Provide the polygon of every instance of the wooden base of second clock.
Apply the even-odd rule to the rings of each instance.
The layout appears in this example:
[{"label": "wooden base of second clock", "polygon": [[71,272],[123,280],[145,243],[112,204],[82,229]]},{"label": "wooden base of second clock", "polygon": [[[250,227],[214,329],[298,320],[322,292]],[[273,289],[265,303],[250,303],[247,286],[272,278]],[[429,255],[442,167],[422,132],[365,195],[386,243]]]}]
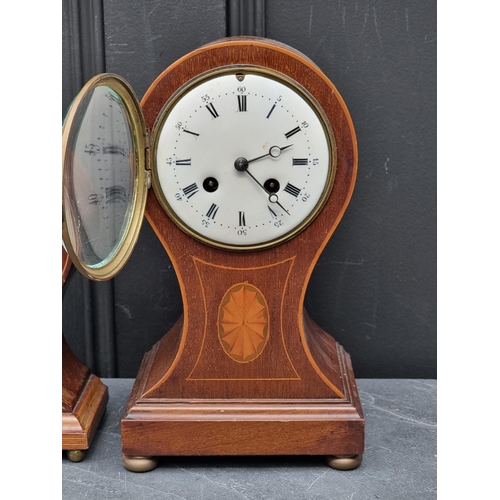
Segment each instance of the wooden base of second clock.
[{"label": "wooden base of second clock", "polygon": [[68,459],[77,462],[82,460],[90,446],[102,417],[105,411],[108,399],[108,389],[97,376],[90,374],[89,368],[76,358],[67,345],[63,336],[62,379],[63,384],[62,391],[62,450],[67,452]]},{"label": "wooden base of second clock", "polygon": [[182,401],[141,401],[138,394],[154,358],[154,349],[145,356],[133,388],[121,423],[122,449],[125,467],[131,471],[141,472],[153,469],[159,456],[325,455],[330,466],[341,469],[355,468],[360,464],[364,448],[364,417],[349,355],[338,345],[340,361],[344,367],[343,376],[345,399],[311,400],[281,400],[259,401],[246,400]]}]

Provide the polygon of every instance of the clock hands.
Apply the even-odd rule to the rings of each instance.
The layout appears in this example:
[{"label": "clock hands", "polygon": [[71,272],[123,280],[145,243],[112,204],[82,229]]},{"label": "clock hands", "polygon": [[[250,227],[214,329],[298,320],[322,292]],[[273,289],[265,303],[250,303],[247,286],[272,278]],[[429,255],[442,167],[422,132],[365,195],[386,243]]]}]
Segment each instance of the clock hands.
[{"label": "clock hands", "polygon": [[273,158],[277,158],[280,156],[281,152],[290,147],[294,145],[292,144],[286,146],[281,148],[278,146],[273,146],[270,148],[268,153],[258,157],[252,159],[247,161],[248,164],[266,157],[270,156]]},{"label": "clock hands", "polygon": [[[276,193],[272,193],[268,191],[265,186],[261,184],[257,178],[248,170],[248,165],[251,161],[255,161],[266,156],[272,155],[270,156],[276,157],[280,155],[282,150],[287,148],[291,146],[287,146],[284,148],[279,148],[278,146],[274,146],[270,148],[269,153],[260,157],[254,159],[250,161],[242,157],[237,158],[234,163],[234,167],[239,171],[245,171],[264,191],[268,194],[268,198],[270,202],[276,204],[284,211],[289,215],[291,214],[280,204],[278,195]],[[273,149],[275,150],[277,148],[279,152],[274,151],[275,156],[273,156]]]},{"label": "clock hands", "polygon": [[271,193],[253,176],[247,168],[245,173],[249,174],[252,179],[270,196],[268,198],[271,203],[275,203],[284,211],[289,215],[290,215],[288,211],[280,204],[278,196],[276,193]]}]

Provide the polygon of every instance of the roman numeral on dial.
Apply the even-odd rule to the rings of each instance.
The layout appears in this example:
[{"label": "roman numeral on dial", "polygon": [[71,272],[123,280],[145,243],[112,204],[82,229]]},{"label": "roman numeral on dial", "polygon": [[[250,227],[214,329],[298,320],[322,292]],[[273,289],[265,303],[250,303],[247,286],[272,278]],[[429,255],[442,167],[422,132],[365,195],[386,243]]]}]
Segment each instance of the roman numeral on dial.
[{"label": "roman numeral on dial", "polygon": [[308,164],[308,159],[306,158],[293,158],[292,161],[292,165],[295,166],[307,166]]},{"label": "roman numeral on dial", "polygon": [[206,105],[207,110],[209,111],[213,118],[217,118],[219,116],[213,104],[214,103],[209,103],[211,104]]},{"label": "roman numeral on dial", "polygon": [[241,112],[246,112],[247,110],[247,96],[245,95],[239,95],[237,96],[238,100],[238,110]]},{"label": "roman numeral on dial", "polygon": [[239,226],[246,226],[245,217],[245,212],[241,211],[239,211]]},{"label": "roman numeral on dial", "polygon": [[285,186],[284,191],[293,196],[296,197],[299,195],[301,190],[295,186],[289,183],[287,183],[286,188]]},{"label": "roman numeral on dial", "polygon": [[213,203],[209,209],[206,215],[208,217],[214,220],[219,208],[220,207]]},{"label": "roman numeral on dial", "polygon": [[190,166],[191,164],[191,159],[179,159],[175,161],[175,164],[179,166]]},{"label": "roman numeral on dial", "polygon": [[182,190],[187,197],[188,199],[198,192],[200,190],[199,189],[196,183],[194,183],[190,185],[182,189]]},{"label": "roman numeral on dial", "polygon": [[299,128],[298,126],[286,133],[285,134],[286,138],[288,139],[292,136],[301,131],[300,126]]},{"label": "roman numeral on dial", "polygon": [[200,135],[200,134],[190,131],[186,129],[183,129],[183,132],[193,135],[197,137]]}]

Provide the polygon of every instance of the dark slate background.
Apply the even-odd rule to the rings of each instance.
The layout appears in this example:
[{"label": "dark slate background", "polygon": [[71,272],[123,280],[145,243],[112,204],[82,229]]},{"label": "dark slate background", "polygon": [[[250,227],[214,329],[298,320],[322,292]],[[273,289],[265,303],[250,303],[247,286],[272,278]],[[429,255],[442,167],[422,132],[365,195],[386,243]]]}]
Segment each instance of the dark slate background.
[{"label": "dark slate background", "polygon": [[[436,378],[436,2],[432,0],[337,1],[317,0],[190,0],[141,0],[70,0],[63,3],[62,35],[63,73],[62,113],[89,77],[104,71],[118,74],[128,79],[140,99],[159,73],[178,58],[201,45],[224,36],[242,34],[263,35],[291,45],[313,60],[335,84],[345,101],[353,119],[359,147],[359,169],[355,190],[346,214],[323,253],[312,276],[306,297],[306,309],[319,326],[335,337],[351,355],[357,378]],[[63,333],[73,352],[100,377],[135,377],[143,355],[166,333],[182,312],[181,294],[169,259],[146,220],[135,251],[123,271],[110,282],[93,283],[72,271],[63,292]]]}]

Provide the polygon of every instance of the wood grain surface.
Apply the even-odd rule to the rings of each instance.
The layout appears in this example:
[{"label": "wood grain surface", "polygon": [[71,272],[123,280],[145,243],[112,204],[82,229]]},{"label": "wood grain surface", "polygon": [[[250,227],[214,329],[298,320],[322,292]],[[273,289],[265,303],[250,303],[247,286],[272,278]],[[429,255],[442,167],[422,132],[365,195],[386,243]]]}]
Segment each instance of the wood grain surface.
[{"label": "wood grain surface", "polygon": [[[339,222],[351,197],[357,171],[357,151],[355,134],[347,108],[334,86],[310,60],[285,45],[262,39],[245,37],[220,40],[190,53],[165,70],[150,87],[141,103],[148,128],[152,127],[164,104],[177,89],[201,73],[220,67],[239,64],[265,67],[287,74],[314,95],[330,121],[337,147],[337,170],[333,188],[324,207],[311,224],[294,238],[273,248],[250,252],[230,251],[209,246],[195,240],[178,228],[162,209],[153,190],[148,193],[146,216],[173,263],[178,279],[183,301],[183,317],[144,358],[122,421],[123,454],[233,454],[328,453],[362,453],[364,422],[349,357],[335,339],[320,329],[304,312],[304,297],[311,273],[320,254]],[[220,340],[220,305],[242,284],[258,291],[267,312],[265,348],[250,362],[242,363],[227,354]],[[179,436],[177,445],[173,443],[174,435]]]},{"label": "wood grain surface", "polygon": [[[90,373],[90,369],[76,357],[69,347],[63,335],[62,340],[62,450],[88,450],[106,407],[108,399],[108,389],[97,376]],[[62,277],[63,287],[72,264],[63,247],[62,254]]]}]

